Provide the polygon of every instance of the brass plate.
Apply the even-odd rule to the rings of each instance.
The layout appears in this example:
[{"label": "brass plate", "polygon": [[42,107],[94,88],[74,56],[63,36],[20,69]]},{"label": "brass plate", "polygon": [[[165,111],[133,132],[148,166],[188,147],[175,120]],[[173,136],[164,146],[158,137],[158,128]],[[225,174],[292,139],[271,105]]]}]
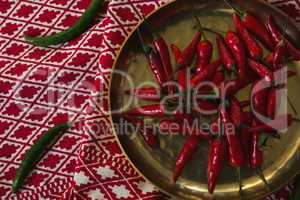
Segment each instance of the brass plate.
[{"label": "brass plate", "polygon": [[[224,168],[213,196],[207,192],[206,170],[207,166],[208,146],[207,142],[203,141],[197,153],[194,158],[184,170],[182,176],[175,185],[170,180],[176,157],[181,148],[185,138],[181,136],[159,136],[160,143],[159,147],[152,149],[145,144],[141,136],[132,137],[133,132],[125,135],[119,135],[116,129],[114,131],[121,147],[137,170],[147,179],[164,192],[178,199],[211,199],[230,200],[239,199],[238,192],[238,186],[236,182],[234,170],[227,166]],[[300,124],[294,123],[289,129],[287,133],[283,135],[281,140],[274,139],[269,142],[269,146],[264,150],[264,161],[263,168],[266,178],[270,185],[273,192],[283,186],[295,176],[299,172],[300,166]],[[196,24],[189,6],[190,0],[172,2],[153,13],[147,19],[152,28],[158,31],[166,40],[168,44],[175,43],[182,49],[191,39],[195,31],[192,27]],[[154,82],[152,74],[149,70],[144,56],[143,55],[134,34],[132,34],[122,48],[114,65],[114,68],[129,73],[136,85],[147,81]],[[209,27],[219,30],[226,30],[230,29],[234,30],[232,23],[230,13],[233,11],[227,7],[222,0],[199,0],[193,2],[196,6],[203,25]],[[255,13],[263,20],[269,14],[273,14],[278,22],[284,27],[284,24],[288,24],[288,36],[292,39],[295,44],[300,44],[299,38],[300,34],[295,25],[279,11],[262,1],[255,0],[247,1],[236,1],[235,3],[239,8],[247,9]],[[254,172],[246,169],[242,169],[243,187],[244,199],[259,199],[269,194],[261,180],[256,176]],[[128,101],[128,96],[124,95],[124,91],[128,89],[129,85],[125,79],[118,75],[113,75],[110,88],[110,102],[112,111],[118,109],[125,105]],[[298,111],[300,111],[300,90],[299,77],[300,63],[294,63],[298,73],[298,77],[288,80],[288,93]],[[211,41],[215,42],[213,34],[206,34]],[[151,104],[151,102],[141,102],[141,104]],[[117,119],[110,119],[117,123]]]}]

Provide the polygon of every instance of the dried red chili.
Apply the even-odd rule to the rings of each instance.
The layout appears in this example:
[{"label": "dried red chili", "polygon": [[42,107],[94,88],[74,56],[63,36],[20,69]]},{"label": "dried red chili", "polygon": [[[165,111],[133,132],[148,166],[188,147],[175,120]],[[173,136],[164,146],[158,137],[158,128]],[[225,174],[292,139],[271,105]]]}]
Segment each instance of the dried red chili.
[{"label": "dried red chili", "polygon": [[238,74],[241,79],[245,77],[246,75],[246,68],[245,70],[246,61],[245,48],[243,42],[240,38],[236,33],[232,31],[228,31],[226,34],[225,39],[225,41],[227,45],[230,49],[233,54],[235,59],[237,63],[237,70]]},{"label": "dried red chili", "polygon": [[230,128],[229,129],[228,125],[232,124],[232,123],[228,115],[228,113],[226,113],[225,109],[222,108],[220,111],[221,115],[221,119],[224,125],[224,132],[228,146],[228,158],[229,164],[233,167],[240,167],[244,162],[244,156],[239,138],[237,134],[235,132],[234,127]]},{"label": "dried red chili", "polygon": [[240,35],[245,43],[247,52],[250,57],[254,59],[260,59],[263,55],[263,50],[261,46],[259,44],[254,38],[248,31],[243,24],[238,14],[237,13],[233,13],[232,17],[237,31]]},{"label": "dried red chili", "polygon": [[154,34],[153,44],[160,57],[161,62],[164,69],[164,74],[165,72],[168,81],[170,81],[174,79],[173,75],[173,71],[171,63],[170,56],[169,52],[168,47],[164,39],[160,35],[156,34]]},{"label": "dried red chili", "polygon": [[198,72],[204,67],[209,64],[212,57],[213,50],[213,46],[211,42],[207,40],[204,40],[199,43],[197,47],[197,59],[196,68],[196,72]]},{"label": "dried red chili", "polygon": [[229,48],[226,44],[224,40],[220,34],[216,34],[216,41],[218,49],[219,55],[225,68],[230,71],[234,71],[236,70],[236,66],[237,64]]},{"label": "dried red chili", "polygon": [[194,36],[192,40],[189,44],[182,52],[181,57],[180,56],[176,67],[177,71],[179,69],[185,68],[190,65],[193,60],[194,56],[196,52],[197,46],[201,38],[201,32],[197,31]]},{"label": "dried red chili", "polygon": [[270,51],[273,51],[275,47],[275,45],[270,34],[267,29],[256,16],[249,12],[243,12],[234,7],[228,0],[223,0],[242,17],[243,25],[260,40]]},{"label": "dried red chili", "polygon": [[199,138],[196,136],[191,136],[187,138],[185,143],[180,152],[176,160],[175,168],[173,172],[173,182],[175,183],[179,177],[183,169],[192,158],[196,151],[199,144]]},{"label": "dried red chili", "polygon": [[144,139],[145,142],[151,147],[155,147],[157,144],[158,143],[157,138],[154,133],[154,130],[151,128],[146,128],[143,120],[138,118],[134,116],[128,115],[123,115],[125,119],[126,119],[132,123],[136,126],[137,126],[137,129],[140,133]]},{"label": "dried red chili", "polygon": [[278,101],[278,99],[276,97],[277,92],[277,88],[273,87],[269,90],[269,93],[267,97],[268,104],[267,105],[267,112],[266,112],[268,117],[272,119],[274,118],[277,105],[276,107],[276,101]]},{"label": "dried red chili", "polygon": [[201,82],[207,80],[211,80],[214,76],[217,70],[221,65],[222,64],[220,58],[212,63],[206,66],[200,71],[194,75],[190,81],[191,86],[192,88],[196,88]]},{"label": "dried red chili", "polygon": [[269,67],[267,67],[261,63],[250,58],[248,58],[248,64],[255,73],[262,78],[263,78],[267,81],[273,81],[274,77],[273,78],[273,73],[272,71],[267,68]]},{"label": "dried red chili", "polygon": [[178,64],[180,59],[182,55],[182,53],[180,49],[174,44],[171,44],[171,50],[175,58],[176,63]]},{"label": "dried red chili", "polygon": [[233,96],[230,101],[230,105],[229,112],[231,120],[236,127],[240,127],[243,121],[243,112],[242,107],[238,99],[234,96]]},{"label": "dried red chili", "polygon": [[[252,112],[256,112],[264,116],[266,115],[267,99],[269,88],[268,86],[267,88],[267,84],[266,82],[262,80],[257,80],[259,81],[255,81],[252,85],[251,94],[251,99],[252,105],[251,110],[252,108]],[[254,116],[256,116],[255,114]],[[258,120],[260,120],[259,118]]]},{"label": "dried red chili", "polygon": [[[263,160],[263,153],[260,148],[259,143],[259,133],[258,131],[254,131],[251,133],[251,137],[250,154],[250,166],[252,169],[256,169],[261,167]],[[257,124],[254,119],[252,125],[253,126],[255,127]]]},{"label": "dried red chili", "polygon": [[143,50],[148,62],[148,64],[156,79],[156,80],[160,86],[163,86],[163,82],[164,84],[167,80],[166,74],[164,72],[163,66],[159,56],[155,50],[151,47],[145,44],[143,40],[142,36],[139,29],[137,29],[138,37],[139,35],[140,42],[143,48]]},{"label": "dried red chili", "polygon": [[226,158],[226,146],[225,142],[221,139],[216,139],[212,141],[210,146],[208,162],[207,175],[208,186],[208,190],[211,194],[214,191],[217,181],[222,169],[224,166]]},{"label": "dried red chili", "polygon": [[282,41],[283,41],[287,51],[290,56],[295,60],[300,60],[300,52],[287,38],[283,37],[283,36],[279,30],[276,25],[273,17],[271,16],[273,15],[269,15],[267,18],[267,26],[276,44],[278,44]]},{"label": "dried red chili", "polygon": [[160,90],[154,87],[145,87],[141,88],[137,88],[132,90],[128,90],[124,92],[128,95],[133,95],[133,96],[138,98],[139,99],[149,101],[160,101],[161,97]]}]

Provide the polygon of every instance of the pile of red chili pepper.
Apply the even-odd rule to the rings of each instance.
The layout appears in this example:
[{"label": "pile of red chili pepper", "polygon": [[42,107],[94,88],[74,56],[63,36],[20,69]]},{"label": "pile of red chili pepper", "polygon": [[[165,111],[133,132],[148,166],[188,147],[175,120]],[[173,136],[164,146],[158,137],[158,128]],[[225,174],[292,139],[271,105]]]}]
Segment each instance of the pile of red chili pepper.
[{"label": "pile of red chili pepper", "polygon": [[[183,124],[184,120],[192,122],[204,115],[210,116],[212,127],[220,127],[212,130],[205,130],[195,129],[186,135],[186,140],[176,160],[173,176],[174,184],[177,180],[184,168],[193,157],[202,139],[209,142],[210,146],[207,170],[208,192],[213,193],[223,166],[227,163],[236,170],[239,181],[240,193],[242,189],[240,171],[242,167],[248,167],[255,170],[257,174],[267,186],[267,182],[262,172],[263,154],[261,139],[278,136],[281,130],[291,125],[296,119],[290,114],[283,113],[277,115],[277,109],[281,103],[276,91],[285,87],[285,83],[278,82],[278,75],[280,80],[285,76],[290,77],[297,75],[292,71],[282,72],[286,67],[286,61],[300,61],[300,52],[278,27],[273,16],[269,15],[265,21],[261,20],[252,13],[236,11],[231,15],[235,26],[235,31],[229,30],[223,34],[210,30],[209,34],[215,34],[216,46],[218,53],[218,59],[212,60],[214,46],[212,42],[206,39],[204,32],[209,30],[201,27],[197,18],[199,28],[189,44],[182,50],[174,44],[169,45],[175,59],[177,68],[174,70],[170,59],[169,48],[163,37],[157,34],[152,34],[151,43],[147,43],[138,29],[138,34],[149,66],[160,88],[150,87],[138,88],[125,92],[129,95],[132,95],[139,99],[154,102],[160,102],[163,96],[179,93],[163,105],[157,103],[131,109],[124,114],[124,118],[137,126],[145,123],[143,119],[148,117],[157,119],[159,124],[158,128],[160,132],[169,133],[183,133],[187,131]],[[190,92],[195,93],[195,89],[200,94],[219,94],[216,99],[204,98],[197,99],[196,103],[189,104],[191,112],[172,110],[177,101],[182,95],[186,97]],[[139,130],[145,141],[149,146],[154,147],[158,142],[153,129],[146,129],[140,128]],[[240,101],[237,97],[237,93],[250,85],[250,96],[248,100]],[[176,81],[180,86],[180,91],[175,90],[172,86],[163,86],[167,81]],[[204,86],[197,90],[199,84],[209,80],[215,87]],[[217,114],[209,114],[197,110],[194,105],[206,111],[217,110]],[[177,124],[176,129],[165,128],[172,124]],[[225,100],[222,103],[222,93]],[[269,120],[263,120],[263,116]]]}]

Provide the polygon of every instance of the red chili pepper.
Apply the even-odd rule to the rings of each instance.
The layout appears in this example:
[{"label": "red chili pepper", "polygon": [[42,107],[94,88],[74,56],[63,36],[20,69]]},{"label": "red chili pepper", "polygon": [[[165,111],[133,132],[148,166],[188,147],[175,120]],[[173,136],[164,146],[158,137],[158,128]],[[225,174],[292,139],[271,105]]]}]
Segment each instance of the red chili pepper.
[{"label": "red chili pepper", "polygon": [[201,38],[201,32],[197,31],[194,37],[190,43],[182,52],[182,56],[179,58],[178,63],[177,69],[182,68],[184,68],[190,65],[193,60],[195,53],[196,53],[197,45],[199,42]]},{"label": "red chili pepper", "polygon": [[132,123],[136,126],[137,126],[140,133],[143,137],[145,142],[151,147],[152,147],[156,146],[158,142],[156,137],[153,132],[153,129],[149,128],[146,128],[143,120],[137,118],[133,116],[128,115],[124,115],[125,119],[126,119]]},{"label": "red chili pepper", "polygon": [[163,117],[165,116],[165,112],[164,108],[160,105],[159,104],[157,105],[148,105],[140,107],[130,109],[127,113],[127,114],[132,115],[143,116],[158,117]]},{"label": "red chili pepper", "polygon": [[217,181],[222,169],[224,166],[226,158],[226,145],[224,141],[220,139],[216,139],[212,141],[210,148],[208,162],[207,174],[208,184],[208,191],[212,194],[215,188]]},{"label": "red chili pepper", "polygon": [[[251,92],[252,102],[252,111],[254,111],[260,114],[265,116],[266,112],[267,102],[267,98],[269,89],[266,84],[268,84],[264,81],[258,80],[253,83]],[[257,91],[253,91],[255,87]]]},{"label": "red chili pepper", "polygon": [[283,41],[286,46],[287,51],[290,56],[295,60],[300,60],[300,52],[288,39],[283,37],[283,36],[279,30],[276,25],[273,17],[271,16],[273,15],[269,15],[267,18],[267,26],[272,35],[273,39],[277,45],[278,44],[282,41]]},{"label": "red chili pepper", "polygon": [[182,69],[178,71],[178,83],[182,90],[185,91],[187,86],[187,70],[189,69]]},{"label": "red chili pepper", "polygon": [[196,88],[201,82],[207,80],[211,80],[214,76],[217,70],[221,65],[222,63],[220,59],[219,59],[204,67],[201,71],[194,75],[190,81],[192,88]]},{"label": "red chili pepper", "polygon": [[275,24],[273,17],[270,14],[267,18],[267,22],[266,24],[269,31],[270,32],[274,42],[276,45],[280,43],[282,40],[283,39],[281,34],[279,30]]},{"label": "red chili pepper", "polygon": [[197,56],[196,71],[198,72],[204,67],[209,64],[212,57],[213,50],[213,46],[211,42],[207,40],[200,42],[197,47]]},{"label": "red chili pepper", "polygon": [[197,102],[196,107],[193,107],[193,111],[203,115],[210,115],[216,111],[217,111],[217,110],[219,106],[219,105],[206,100],[197,100]]},{"label": "red chili pepper", "polygon": [[142,87],[144,88],[139,88],[131,90],[128,90],[124,92],[128,95],[132,95],[142,100],[151,101],[160,101],[161,97],[160,92],[160,90],[154,87]]},{"label": "red chili pepper", "polygon": [[[187,69],[182,69],[178,71],[178,83],[182,88],[183,92],[184,91],[186,90],[187,74]],[[182,57],[182,53],[178,47],[174,44],[171,44],[171,49],[173,54],[175,58],[176,64],[179,65],[181,64],[179,64],[181,61]]]},{"label": "red chili pepper", "polygon": [[221,119],[224,125],[224,131],[226,139],[228,145],[229,163],[232,167],[240,167],[244,162],[244,156],[240,141],[238,136],[233,129],[228,127],[232,123],[228,115],[225,110],[226,109],[221,109],[220,114],[221,112]]},{"label": "red chili pepper", "polygon": [[191,136],[187,138],[185,143],[180,152],[176,160],[175,168],[173,174],[173,182],[175,183],[180,175],[183,169],[192,158],[196,151],[199,144],[199,138],[195,136]]},{"label": "red chili pepper", "polygon": [[274,58],[274,53],[273,52],[271,53],[264,58],[265,63],[269,65],[270,66],[274,65],[273,64]]},{"label": "red chili pepper", "polygon": [[265,26],[261,23],[259,19],[257,19],[254,15],[247,13],[245,17],[244,15],[243,22],[244,26],[260,40],[270,51],[273,51],[275,47],[275,45],[272,39],[272,37]]},{"label": "red chili pepper", "polygon": [[214,77],[211,82],[212,85],[210,86],[204,86],[198,89],[197,94],[206,94],[210,92],[211,90],[212,92],[213,86],[217,88],[219,88],[222,83],[224,82],[225,78],[225,76],[223,72],[221,71],[217,71]]},{"label": "red chili pepper", "polygon": [[276,70],[283,67],[284,61],[287,51],[286,47],[283,43],[279,43],[276,47],[274,52],[273,61],[273,69]]},{"label": "red chili pepper", "polygon": [[276,99],[276,95],[277,89],[274,87],[272,87],[269,91],[269,93],[267,97],[267,102],[268,100],[267,107],[267,116],[272,119],[274,118],[276,109],[277,105],[276,107],[276,101],[278,101],[277,97]]},{"label": "red chili pepper", "polygon": [[256,59],[260,59],[263,55],[263,50],[261,46],[259,44],[254,38],[248,31],[244,26],[238,14],[237,13],[233,13],[233,20],[237,31],[240,35],[245,43],[247,48],[246,48],[248,55],[250,55],[251,58]]},{"label": "red chili pepper", "polygon": [[180,49],[174,44],[171,44],[171,49],[173,54],[175,58],[176,63],[178,64],[181,57],[182,57],[182,53]]},{"label": "red chili pepper", "polygon": [[235,71],[236,66],[236,62],[233,55],[232,54],[229,48],[226,44],[221,35],[220,34],[216,34],[216,41],[218,48],[219,55],[222,61],[222,62],[227,70],[231,71]]},{"label": "red chili pepper", "polygon": [[252,112],[243,112],[243,124],[247,124],[245,125],[250,124],[251,124],[253,119],[253,115]]},{"label": "red chili pepper", "polygon": [[215,135],[219,137],[221,133],[220,134],[221,129],[220,118],[215,118],[217,119],[213,120],[210,126],[211,134]]},{"label": "red chili pepper", "polygon": [[140,42],[143,48],[143,50],[148,62],[148,64],[156,79],[159,85],[162,86],[164,82],[168,81],[167,80],[166,75],[164,72],[163,66],[159,56],[155,50],[151,47],[145,44],[143,40],[142,36],[139,29],[137,29],[138,37],[139,35]]},{"label": "red chili pepper", "polygon": [[159,35],[157,35],[155,34],[156,37],[154,37],[153,44],[160,57],[160,59],[162,63],[164,70],[165,75],[166,74],[168,82],[169,81],[174,79],[173,75],[173,71],[171,63],[170,56],[169,52],[168,47],[164,39]]},{"label": "red chili pepper", "polygon": [[212,81],[213,84],[217,87],[218,87],[222,84],[220,83],[223,83],[225,79],[225,76],[223,71],[217,71]]},{"label": "red chili pepper", "polygon": [[228,31],[226,34],[225,39],[225,41],[228,46],[233,54],[235,59],[237,63],[237,67],[239,78],[244,78],[246,75],[246,71],[245,67],[246,63],[245,48],[243,42],[239,37],[237,34],[232,31]]},{"label": "red chili pepper", "polygon": [[146,116],[150,117],[159,118],[169,115],[177,116],[184,115],[184,113],[180,113],[182,112],[179,110],[173,111],[168,112],[163,106],[163,105],[156,104],[154,105],[147,105],[135,108],[130,109],[126,114],[130,115],[141,116]]},{"label": "red chili pepper", "polygon": [[263,78],[268,81],[273,81],[274,77],[273,76],[273,72],[269,70],[266,66],[250,58],[248,58],[248,64],[255,73],[256,71],[256,74],[262,78]]},{"label": "red chili pepper", "polygon": [[249,132],[249,131],[245,129],[241,129],[240,139],[244,155],[245,156],[245,160],[244,164],[248,166],[250,165],[250,160],[249,156],[250,146],[251,136],[251,132]]},{"label": "red chili pepper", "polygon": [[161,120],[159,125],[160,131],[163,134],[173,134],[171,135],[180,134],[186,136],[197,136],[204,139],[209,139],[210,137],[210,135],[207,131],[199,129],[200,128],[192,125],[193,121],[186,119],[188,121],[182,121],[167,119],[163,119],[165,120]]},{"label": "red chili pepper", "polygon": [[229,107],[230,113],[229,111],[231,120],[236,127],[240,127],[243,121],[243,113],[241,105],[238,99],[234,96],[231,98],[230,105],[230,109]]},{"label": "red chili pepper", "polygon": [[250,100],[243,100],[245,101],[241,101],[240,104],[242,108],[244,108],[250,106],[251,102]]},{"label": "red chili pepper", "polygon": [[258,131],[268,133],[274,133],[274,131],[282,130],[288,127],[292,124],[295,119],[293,119],[292,115],[288,114],[284,114],[277,116],[276,118],[269,123],[258,124],[257,126],[254,126],[246,129],[251,132],[256,131]]},{"label": "red chili pepper", "polygon": [[148,62],[151,69],[159,85],[161,86],[167,81],[162,68],[162,64],[158,55],[155,51],[152,50],[148,53],[147,58]]},{"label": "red chili pepper", "polygon": [[[254,169],[260,168],[263,162],[263,153],[259,146],[259,133],[258,131],[254,131],[251,133],[251,137],[250,154],[250,166],[253,170]],[[254,119],[252,124],[254,127],[258,124],[255,121]]]},{"label": "red chili pepper", "polygon": [[226,91],[223,91],[227,94],[224,94],[228,97],[234,95],[239,91],[246,87],[256,79],[255,75],[249,75],[243,79],[236,79],[230,80],[225,82],[225,87]]},{"label": "red chili pepper", "polygon": [[270,51],[273,51],[275,47],[275,45],[270,34],[264,25],[265,24],[262,24],[258,18],[257,18],[252,14],[248,12],[243,12],[236,8],[227,0],[224,1],[233,9],[243,18],[243,22],[244,26],[260,40]]}]

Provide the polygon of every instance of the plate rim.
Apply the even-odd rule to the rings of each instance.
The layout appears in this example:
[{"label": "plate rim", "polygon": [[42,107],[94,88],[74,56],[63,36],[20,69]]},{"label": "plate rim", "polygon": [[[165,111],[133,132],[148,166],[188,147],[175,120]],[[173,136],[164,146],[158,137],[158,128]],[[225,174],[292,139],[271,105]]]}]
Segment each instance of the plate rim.
[{"label": "plate rim", "polygon": [[[112,67],[108,70],[115,70],[118,63],[119,63],[119,59],[128,42],[132,37],[136,31],[144,22],[146,20],[150,18],[162,9],[176,2],[177,1],[183,1],[181,0],[170,0],[170,1],[160,6],[156,9],[155,9],[145,16],[144,16],[142,20],[140,20],[126,37],[116,54]],[[179,197],[172,194],[163,189],[157,185],[145,176],[135,165],[132,160],[127,154],[113,125],[112,127],[112,131],[113,135],[116,139],[118,146],[123,154],[124,156],[130,164],[142,178],[149,182],[153,185],[161,192],[175,199],[183,198],[184,197]],[[291,182],[294,178],[300,174],[300,167],[295,174],[288,179],[284,181],[282,181],[282,184],[277,186],[277,187],[270,191],[268,191],[263,195],[262,195],[257,199],[260,199],[268,196],[279,191],[281,189],[286,185]],[[278,8],[274,6],[270,3],[263,0],[254,0],[259,2],[268,6],[270,6],[289,20],[289,22],[293,24],[294,28],[296,28],[298,33],[300,33],[300,27],[298,27],[295,21],[291,19],[288,15]],[[111,74],[109,79],[108,86],[108,108],[111,109],[111,89],[113,77]],[[111,113],[109,113],[109,120],[110,124],[113,124],[113,117]],[[300,61],[297,62],[300,63]]]}]

